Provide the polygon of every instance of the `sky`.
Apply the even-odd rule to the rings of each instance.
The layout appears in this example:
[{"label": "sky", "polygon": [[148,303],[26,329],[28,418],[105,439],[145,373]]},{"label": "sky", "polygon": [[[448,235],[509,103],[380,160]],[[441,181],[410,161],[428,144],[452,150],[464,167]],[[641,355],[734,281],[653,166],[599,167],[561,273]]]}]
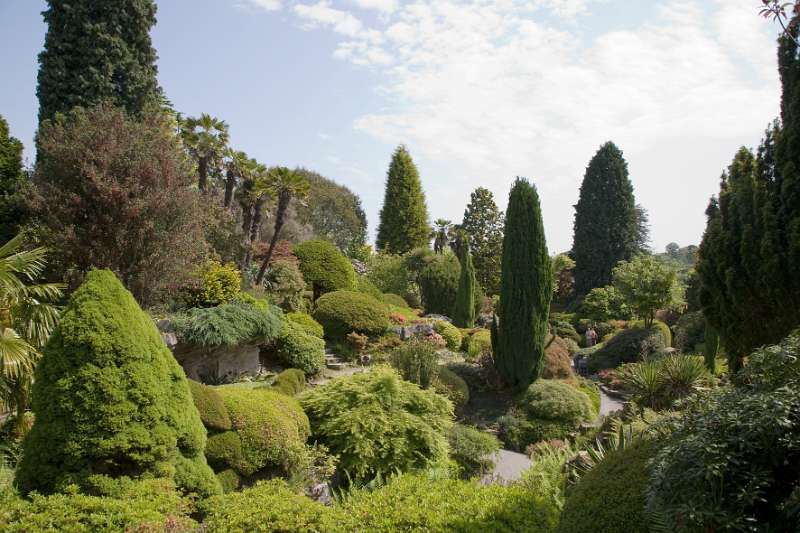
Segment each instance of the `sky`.
[{"label": "sky", "polygon": [[[624,151],[637,201],[649,211],[653,249],[662,251],[667,243],[698,244],[705,226],[705,209],[709,198],[718,191],[719,178],[740,146],[756,147],[768,123],[778,115],[780,90],[775,53],[776,26],[758,16],[758,0],[158,0],[158,22],[151,33],[158,55],[159,81],[177,110],[191,117],[207,112],[229,123],[232,145],[265,164],[307,167],[347,186],[361,197],[374,240],[388,165],[395,146],[405,143],[418,166],[431,219],[444,218],[460,223],[471,192],[481,185],[491,190],[502,210],[515,176],[528,177],[538,188],[550,252],[564,252],[571,247],[574,210],[585,168],[601,144],[611,140]],[[24,141],[29,160],[37,120],[36,75],[46,28],[42,20],[44,0],[0,0],[0,114],[8,120],[12,134]]]}]

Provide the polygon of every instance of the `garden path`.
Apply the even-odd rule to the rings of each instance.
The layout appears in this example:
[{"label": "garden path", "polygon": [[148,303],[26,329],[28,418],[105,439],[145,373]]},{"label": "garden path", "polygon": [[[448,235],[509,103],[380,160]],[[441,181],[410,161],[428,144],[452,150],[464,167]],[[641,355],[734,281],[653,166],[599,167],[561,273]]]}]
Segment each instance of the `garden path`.
[{"label": "garden path", "polygon": [[611,413],[620,410],[624,408],[624,403],[617,399],[613,398],[607,394],[601,389],[600,392],[601,401],[600,408],[600,416],[606,416]]}]

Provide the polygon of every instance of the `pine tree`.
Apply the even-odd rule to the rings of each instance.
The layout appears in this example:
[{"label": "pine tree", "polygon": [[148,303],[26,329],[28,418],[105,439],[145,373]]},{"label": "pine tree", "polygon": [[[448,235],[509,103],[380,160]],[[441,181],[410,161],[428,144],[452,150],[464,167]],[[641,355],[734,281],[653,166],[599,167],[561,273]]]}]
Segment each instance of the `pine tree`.
[{"label": "pine tree", "polygon": [[381,212],[376,244],[380,251],[397,254],[403,254],[415,248],[428,246],[431,232],[424,195],[417,169],[407,149],[401,145],[394,152],[387,176],[384,203]]},{"label": "pine tree", "polygon": [[161,93],[157,81],[156,53],[152,46],[149,31],[156,21],[156,6],[154,0],[48,0],[49,8],[42,13],[48,26],[43,50],[39,56],[40,69],[38,76],[39,122],[53,118],[56,113],[69,111],[76,106],[89,107],[105,99],[137,116],[150,104],[158,101]]},{"label": "pine tree", "polygon": [[526,180],[518,178],[510,192],[504,232],[500,302],[498,310],[499,320],[495,336],[495,363],[498,371],[508,385],[517,390],[522,390],[541,375],[545,338],[547,334],[549,309],[552,293],[552,274],[550,260],[547,249],[539,199],[535,187]]},{"label": "pine tree", "polygon": [[475,324],[476,307],[475,303],[477,283],[472,258],[470,251],[470,245],[465,233],[462,231],[460,236],[461,244],[459,257],[461,268],[459,284],[453,315],[453,323],[460,328],[473,328]]},{"label": "pine tree", "polygon": [[22,159],[23,145],[19,140],[9,135],[8,125],[4,118],[0,115],[0,242],[5,243],[17,234],[19,226],[22,222],[23,214],[22,204],[19,192],[25,181],[25,176],[22,169]]},{"label": "pine tree", "polygon": [[462,226],[469,236],[473,261],[478,281],[485,291],[490,294],[496,294],[500,287],[500,272],[503,236],[503,214],[498,208],[490,190],[480,187],[471,193],[470,201],[465,211]]},{"label": "pine tree", "polygon": [[632,185],[628,175],[627,165],[622,153],[611,141],[601,147],[589,163],[580,191],[579,200],[575,207],[573,257],[576,262],[575,275],[575,286],[577,295],[584,295],[594,288],[609,285],[612,280],[612,270],[620,261],[628,260],[640,250],[644,237],[642,229],[647,223],[637,211]]}]

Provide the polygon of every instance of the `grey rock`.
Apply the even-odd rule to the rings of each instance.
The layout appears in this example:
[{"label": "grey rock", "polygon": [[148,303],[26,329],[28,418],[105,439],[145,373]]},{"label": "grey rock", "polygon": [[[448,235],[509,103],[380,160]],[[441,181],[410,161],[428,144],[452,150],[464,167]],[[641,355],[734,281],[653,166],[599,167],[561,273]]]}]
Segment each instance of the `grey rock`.
[{"label": "grey rock", "polygon": [[213,348],[190,346],[178,343],[174,348],[173,352],[176,359],[181,365],[188,378],[202,382],[217,382],[227,377],[234,377],[238,379],[247,376],[255,377],[261,372],[260,351],[259,346],[248,344],[231,347],[227,346]]},{"label": "grey rock", "polygon": [[429,315],[425,315],[425,318],[436,321],[445,321],[451,323],[452,323],[452,319],[449,317],[443,315],[435,314],[431,314]]}]

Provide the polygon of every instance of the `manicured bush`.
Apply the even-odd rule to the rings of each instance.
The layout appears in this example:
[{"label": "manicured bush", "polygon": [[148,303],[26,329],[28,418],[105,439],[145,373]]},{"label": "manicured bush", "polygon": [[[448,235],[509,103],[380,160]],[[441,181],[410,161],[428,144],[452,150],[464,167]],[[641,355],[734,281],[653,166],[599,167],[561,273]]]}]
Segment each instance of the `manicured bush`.
[{"label": "manicured bush", "polygon": [[203,455],[206,435],[183,371],[163,342],[156,327],[110,270],[93,270],[73,295],[37,366],[33,388],[33,410],[36,420],[24,443],[24,454],[17,470],[15,484],[24,495],[34,491],[49,493],[61,490],[71,483],[86,487],[102,479],[149,475],[171,478],[185,491],[208,495],[221,490]]},{"label": "manicured bush", "polygon": [[550,336],[545,345],[545,353],[541,377],[545,379],[568,379],[573,375],[570,350],[565,341],[559,337]]},{"label": "manicured bush", "polygon": [[561,514],[561,519],[556,532],[561,533],[617,533],[623,531],[633,533],[647,533],[652,530],[648,527],[648,519],[645,513],[645,497],[648,481],[648,463],[655,451],[653,444],[642,442],[633,446],[608,453],[601,462],[580,478],[577,485],[568,490],[565,504]]},{"label": "manicured bush", "polygon": [[398,308],[408,308],[408,305],[404,298],[396,294],[388,293],[382,295],[380,299],[385,303]]},{"label": "manicured bush", "polygon": [[391,352],[390,359],[392,366],[398,370],[404,380],[414,383],[425,389],[430,388],[436,376],[438,368],[438,362],[437,348],[431,341],[424,339],[414,338],[400,345]]},{"label": "manicured bush", "polygon": [[322,338],[310,334],[305,327],[291,320],[285,320],[281,332],[275,340],[275,353],[279,362],[291,368],[301,369],[306,375],[314,375],[321,371],[325,363],[325,344]]},{"label": "manicured bush", "polygon": [[190,345],[206,347],[233,346],[250,342],[262,343],[274,339],[280,331],[282,319],[280,310],[261,302],[251,303],[237,302],[210,308],[194,308],[172,318],[172,325],[180,341]]},{"label": "manicured bush", "polygon": [[469,357],[474,358],[480,357],[483,353],[491,353],[492,349],[491,336],[490,331],[486,329],[481,329],[472,334],[470,338],[467,350]]},{"label": "manicured bush", "polygon": [[324,337],[324,327],[316,321],[312,316],[307,313],[295,312],[285,314],[285,318],[290,321],[302,326],[308,333],[317,337],[322,338]]},{"label": "manicured bush", "polygon": [[607,368],[614,368],[623,363],[636,362],[660,351],[666,347],[663,333],[655,327],[650,329],[636,328],[627,329],[619,332],[588,358],[588,371],[593,372]]},{"label": "manicured bush", "polygon": [[337,291],[325,295],[318,300],[313,316],[323,326],[326,337],[335,340],[342,340],[349,333],[353,331],[370,336],[382,334],[389,327],[388,315],[385,305],[366,294],[349,291]]},{"label": "manicured bush", "polygon": [[460,274],[460,263],[454,254],[448,253],[435,255],[423,266],[418,275],[418,281],[423,307],[427,314],[451,315],[458,289]]},{"label": "manicured bush", "polygon": [[294,368],[284,370],[284,371],[278,374],[273,384],[274,390],[290,396],[295,396],[304,390],[306,386],[305,374],[302,370]]},{"label": "manicured bush", "polygon": [[294,246],[294,253],[299,260],[303,276],[313,292],[315,300],[325,293],[336,291],[350,291],[355,290],[357,281],[355,272],[351,263],[334,245],[327,241],[319,240],[310,240]]},{"label": "manicured bush", "polygon": [[198,287],[194,292],[191,304],[195,307],[212,307],[231,302],[241,293],[241,279],[240,272],[232,262],[224,265],[217,261],[208,261],[197,271]]},{"label": "manicured bush", "polygon": [[372,480],[376,475],[427,468],[447,456],[446,431],[451,423],[452,405],[447,399],[429,390],[422,390],[416,385],[403,381],[394,370],[384,367],[372,371],[338,379],[303,393],[299,398],[310,419],[314,438],[329,448],[331,453],[340,457],[339,470],[355,481]]},{"label": "manicured bush", "polygon": [[221,395],[213,388],[191,380],[188,380],[190,390],[194,404],[198,411],[202,422],[205,427],[214,431],[224,431],[232,429],[232,423]]},{"label": "manicured bush", "polygon": [[447,344],[447,348],[452,351],[457,351],[460,349],[462,340],[461,331],[455,325],[443,320],[439,320],[434,323],[434,330],[444,338]]},{"label": "manicured bush", "polygon": [[11,533],[65,532],[76,533],[116,533],[120,531],[168,531],[178,533],[189,533],[197,530],[198,525],[186,515],[191,503],[182,498],[171,481],[163,479],[149,479],[136,482],[120,480],[120,487],[108,496],[96,496],[73,492],[46,496],[34,494],[30,500],[0,497],[0,531]]},{"label": "manicured bush", "polygon": [[453,403],[455,411],[458,412],[469,402],[470,395],[468,386],[465,380],[457,374],[444,366],[439,366],[436,373],[436,376],[433,381],[433,388],[436,392],[445,396]]},{"label": "manicured bush", "polygon": [[450,455],[454,459],[461,469],[463,476],[467,478],[487,474],[495,467],[492,455],[500,450],[500,442],[494,435],[470,426],[459,424],[454,424],[448,433],[448,442],[450,446]]},{"label": "manicured bush", "polygon": [[209,464],[217,470],[223,470],[228,468],[232,468],[247,475],[249,475],[255,472],[252,467],[248,465],[242,451],[242,442],[240,437],[236,431],[224,431],[226,432],[212,434],[208,437],[205,449],[205,453]]},{"label": "manicured bush", "polygon": [[[292,472],[304,451],[304,444],[310,432],[308,419],[297,401],[285,395],[267,388],[247,389],[227,387],[217,389],[222,396],[233,423],[233,430],[239,439],[241,450],[241,461],[237,456],[236,439],[229,436],[219,443],[224,451],[223,458],[231,458],[226,465],[244,476],[249,476],[266,468],[279,468],[286,472]],[[211,436],[209,443],[216,437]]]},{"label": "manicured bush", "polygon": [[367,294],[371,296],[377,300],[382,300],[383,294],[379,288],[366,276],[358,276],[356,283],[356,291]]},{"label": "manicured bush", "polygon": [[239,487],[241,483],[241,478],[235,470],[231,469],[226,469],[216,474],[216,476],[222,487],[223,493],[226,494],[236,491]]}]

